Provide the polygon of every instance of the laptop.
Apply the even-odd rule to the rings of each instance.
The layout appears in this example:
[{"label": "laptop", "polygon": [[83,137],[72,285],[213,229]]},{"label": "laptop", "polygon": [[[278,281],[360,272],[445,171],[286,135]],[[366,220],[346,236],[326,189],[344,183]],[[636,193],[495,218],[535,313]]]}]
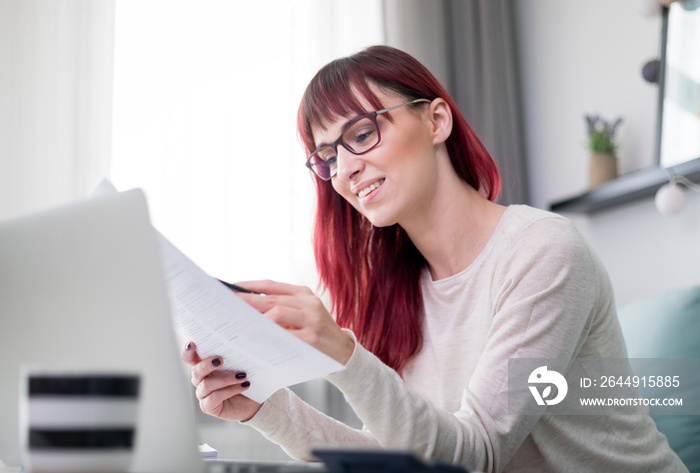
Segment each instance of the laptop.
[{"label": "laptop", "polygon": [[0,358],[0,378],[3,382],[0,398],[0,459],[9,467],[20,467],[18,428],[19,369],[23,363],[90,369],[97,367],[137,372],[142,375],[139,414],[133,471],[190,473],[204,470],[197,449],[197,434],[194,428],[192,392],[188,385],[170,324],[169,308],[155,236],[151,226],[143,193],[136,190],[120,194],[100,197],[0,223],[0,344],[3,354]]},{"label": "laptop", "polygon": [[[80,369],[101,368],[134,371],[141,373],[140,409],[132,471],[142,473],[194,473],[208,471],[301,471],[302,465],[284,462],[204,462],[198,450],[198,436],[194,420],[193,390],[187,378],[187,368],[181,361],[170,317],[169,306],[156,237],[149,219],[145,196],[140,189],[98,197],[0,223],[0,380],[0,464],[15,469],[20,467],[18,412],[20,366],[27,363]],[[307,471],[324,471],[319,466],[308,465]]]}]

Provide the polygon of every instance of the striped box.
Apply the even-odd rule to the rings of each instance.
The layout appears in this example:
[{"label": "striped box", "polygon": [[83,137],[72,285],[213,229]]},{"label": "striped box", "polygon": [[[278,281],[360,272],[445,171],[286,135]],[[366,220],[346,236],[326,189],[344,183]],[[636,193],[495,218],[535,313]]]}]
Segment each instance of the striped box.
[{"label": "striped box", "polygon": [[33,472],[123,472],[129,470],[135,445],[138,415],[138,403],[140,376],[134,373],[100,372],[64,372],[33,370],[24,370],[20,387],[20,437],[23,465],[26,470]]}]

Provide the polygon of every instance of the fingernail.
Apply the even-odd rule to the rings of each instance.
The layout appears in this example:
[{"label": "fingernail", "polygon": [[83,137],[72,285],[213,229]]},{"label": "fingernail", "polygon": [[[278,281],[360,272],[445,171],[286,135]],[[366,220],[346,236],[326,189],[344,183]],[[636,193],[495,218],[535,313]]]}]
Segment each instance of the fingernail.
[{"label": "fingernail", "polygon": [[240,373],[238,373],[235,375],[236,379],[243,379],[247,376],[246,373],[242,372]]},{"label": "fingernail", "polygon": [[219,358],[214,358],[212,361],[212,365],[215,367],[217,367],[221,365],[221,359]]},{"label": "fingernail", "polygon": [[248,381],[246,381],[242,383],[241,386],[245,388],[249,387],[251,383]]},{"label": "fingernail", "polygon": [[187,343],[186,343],[185,347],[184,347],[186,351],[190,351],[192,347],[191,343],[189,342]]}]

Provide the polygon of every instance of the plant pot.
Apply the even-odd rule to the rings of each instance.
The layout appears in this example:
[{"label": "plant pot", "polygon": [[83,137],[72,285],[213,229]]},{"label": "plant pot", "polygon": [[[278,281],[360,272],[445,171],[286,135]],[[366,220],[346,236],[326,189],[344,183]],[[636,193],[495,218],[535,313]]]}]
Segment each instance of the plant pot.
[{"label": "plant pot", "polygon": [[617,158],[615,154],[611,153],[592,153],[590,157],[589,174],[589,188],[595,188],[603,183],[618,177],[617,162]]}]

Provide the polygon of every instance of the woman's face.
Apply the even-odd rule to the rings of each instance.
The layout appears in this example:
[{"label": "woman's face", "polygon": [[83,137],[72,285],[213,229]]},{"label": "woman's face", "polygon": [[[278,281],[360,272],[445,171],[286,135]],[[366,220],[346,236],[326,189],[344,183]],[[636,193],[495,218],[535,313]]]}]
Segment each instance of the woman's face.
[{"label": "woman's face", "polygon": [[[377,122],[381,135],[381,143],[363,155],[354,155],[340,144],[337,149],[337,173],[332,179],[333,188],[358,211],[377,227],[389,226],[397,223],[405,227],[412,221],[420,221],[421,212],[430,211],[430,203],[438,190],[439,172],[436,156],[436,150],[443,140],[435,140],[435,122],[431,117],[437,101],[402,107],[387,113],[393,118],[393,123],[389,121],[386,114],[377,115]],[[346,122],[355,116],[340,117],[326,129],[314,130],[315,144],[334,142],[340,135]],[[405,103],[411,100],[402,96],[384,93],[375,88],[375,92],[385,108]],[[358,99],[369,112],[373,109],[364,100]]]}]

